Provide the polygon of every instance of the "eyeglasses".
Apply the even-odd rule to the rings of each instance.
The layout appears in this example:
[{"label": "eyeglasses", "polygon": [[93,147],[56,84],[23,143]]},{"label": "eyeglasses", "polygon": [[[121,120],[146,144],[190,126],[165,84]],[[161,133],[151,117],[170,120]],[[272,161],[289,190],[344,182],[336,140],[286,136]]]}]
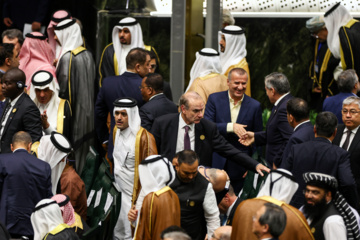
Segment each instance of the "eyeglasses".
[{"label": "eyeglasses", "polygon": [[342,109],[342,114],[347,115],[349,113],[351,115],[353,115],[359,113],[360,111],[355,111],[357,110],[351,109],[350,111],[346,109]]}]

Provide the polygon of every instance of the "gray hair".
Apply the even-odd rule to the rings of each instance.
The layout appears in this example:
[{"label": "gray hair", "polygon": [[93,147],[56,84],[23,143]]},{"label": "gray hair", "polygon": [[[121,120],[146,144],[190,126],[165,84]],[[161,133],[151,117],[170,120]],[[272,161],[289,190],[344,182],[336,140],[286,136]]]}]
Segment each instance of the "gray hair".
[{"label": "gray hair", "polygon": [[235,20],[231,13],[228,9],[223,9],[223,24],[232,25],[234,25],[235,24]]},{"label": "gray hair", "polygon": [[189,109],[189,100],[192,99],[197,99],[195,100],[201,99],[203,101],[202,97],[196,92],[194,91],[189,91],[187,92],[181,96],[179,102],[179,106],[184,105],[186,109]]},{"label": "gray hair", "polygon": [[356,96],[350,96],[343,100],[343,102],[342,106],[344,107],[344,105],[349,105],[353,103],[357,104],[360,109],[360,98]]},{"label": "gray hair", "polygon": [[282,95],[290,91],[290,84],[287,78],[284,74],[276,72],[270,74],[265,77],[265,86],[267,89],[274,88],[274,89],[278,94]]},{"label": "gray hair", "polygon": [[352,92],[353,89],[355,84],[359,81],[359,79],[357,75],[355,70],[351,69],[348,69],[344,71],[339,75],[337,82],[338,87],[340,92]]},{"label": "gray hair", "polygon": [[269,228],[269,232],[274,238],[278,238],[281,235],[285,228],[287,219],[285,211],[279,206],[269,202],[268,202],[264,204],[264,205],[266,209],[265,213],[259,218],[259,223],[262,225],[268,224]]},{"label": "gray hair", "polygon": [[18,41],[21,46],[22,46],[23,42],[24,42],[24,38],[23,34],[20,30],[16,29],[10,29],[3,31],[2,36],[2,40],[5,36],[9,39],[12,40],[16,38],[18,38]]},{"label": "gray hair", "polygon": [[173,240],[191,240],[191,237],[185,233],[181,232],[169,232],[171,233],[167,233],[164,235],[164,239],[167,238],[169,238]]}]

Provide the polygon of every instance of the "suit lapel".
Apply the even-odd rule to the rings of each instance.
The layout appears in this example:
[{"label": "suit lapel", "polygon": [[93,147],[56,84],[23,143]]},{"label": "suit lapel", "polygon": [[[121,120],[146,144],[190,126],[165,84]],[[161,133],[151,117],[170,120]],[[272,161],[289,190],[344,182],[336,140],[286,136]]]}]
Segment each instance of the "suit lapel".
[{"label": "suit lapel", "polygon": [[239,123],[243,123],[244,119],[244,117],[245,117],[247,113],[249,108],[248,107],[247,105],[249,101],[249,97],[246,95],[244,95],[244,98],[242,103],[241,104],[240,111],[238,115],[237,120],[236,122]]},{"label": "suit lapel", "polygon": [[[333,144],[339,146],[340,144],[344,129],[345,129],[345,125],[339,125],[337,129],[337,133],[333,141]],[[357,134],[358,136],[359,130],[355,136],[356,137]],[[355,140],[355,138],[353,139]],[[350,147],[351,149],[351,146]]]},{"label": "suit lapel", "polygon": [[221,95],[219,99],[218,97],[219,102],[218,103],[221,110],[221,114],[226,118],[223,120],[230,122],[231,122],[231,115],[230,111],[229,96],[228,91],[225,91],[222,97]]},{"label": "suit lapel", "polygon": [[[170,142],[171,149],[171,153],[176,153],[177,136],[177,134],[171,134],[167,137],[170,137],[166,140]],[[179,114],[176,114],[176,116],[172,122],[170,126],[170,130],[171,129],[177,133],[178,133],[179,123]]]},{"label": "suit lapel", "polygon": [[26,93],[23,93],[21,97],[18,100],[11,111],[11,112],[8,119],[7,119],[2,136],[4,136],[6,131],[10,124],[14,116],[18,111],[24,98]]},{"label": "suit lapel", "polygon": [[355,135],[348,150],[350,152],[354,151],[356,146],[360,140],[360,131],[359,128]]},{"label": "suit lapel", "polygon": [[201,120],[200,123],[196,124],[195,125],[195,151],[196,153],[200,153],[202,149],[202,145],[201,142],[203,139],[201,141],[201,135],[203,135],[203,127],[201,123]]}]

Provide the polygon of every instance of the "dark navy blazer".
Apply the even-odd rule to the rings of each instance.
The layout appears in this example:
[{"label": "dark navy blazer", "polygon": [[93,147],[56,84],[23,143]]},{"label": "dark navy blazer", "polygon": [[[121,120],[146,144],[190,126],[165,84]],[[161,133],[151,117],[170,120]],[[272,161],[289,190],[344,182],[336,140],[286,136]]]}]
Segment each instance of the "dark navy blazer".
[{"label": "dark navy blazer", "polygon": [[276,164],[281,161],[283,151],[290,137],[293,132],[293,128],[289,124],[287,120],[286,104],[293,96],[290,94],[288,94],[279,102],[277,106],[274,106],[271,114],[267,122],[266,131],[258,132],[255,133],[255,141],[256,145],[266,145],[266,159],[271,169],[274,162]]},{"label": "dark navy blazer", "polygon": [[[221,135],[224,136],[227,141],[242,152],[252,155],[252,147],[246,147],[238,142],[239,138],[235,133],[227,133],[227,124],[231,122],[231,117],[229,101],[229,96],[228,91],[224,91],[211,94],[209,97],[206,105],[204,118],[216,123],[218,129]],[[262,119],[262,112],[260,103],[256,100],[246,95],[244,95],[243,103],[242,101],[240,111],[237,118],[236,123],[247,125],[246,130],[248,131],[257,132],[263,130]],[[228,161],[225,168],[231,179],[241,179],[246,170],[234,162]],[[224,162],[224,158],[214,152],[213,159],[213,163],[217,162]]]},{"label": "dark navy blazer", "polygon": [[30,236],[34,234],[30,219],[32,212],[39,201],[43,199],[52,197],[51,170],[50,165],[46,162],[41,160],[30,154],[24,149],[19,149],[13,153],[1,154],[0,155],[0,222],[4,223],[10,234],[25,235]]}]

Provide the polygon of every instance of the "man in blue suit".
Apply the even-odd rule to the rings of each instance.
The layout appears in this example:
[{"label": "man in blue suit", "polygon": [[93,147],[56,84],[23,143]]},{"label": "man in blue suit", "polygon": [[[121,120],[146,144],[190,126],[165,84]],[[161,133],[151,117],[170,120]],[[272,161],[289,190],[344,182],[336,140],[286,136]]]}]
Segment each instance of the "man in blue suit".
[{"label": "man in blue suit", "polygon": [[358,200],[355,181],[350,166],[350,154],[345,150],[332,144],[332,143],[337,131],[337,120],[335,115],[330,112],[322,112],[317,115],[314,131],[315,133],[315,139],[307,142],[295,145],[292,147],[288,158],[286,162],[284,162],[283,168],[291,172],[300,186],[294,195],[290,204],[298,208],[302,206],[304,202],[304,196],[303,191],[305,188],[305,183],[303,177],[302,178],[303,173],[311,171],[327,174],[336,177],[339,183],[340,191],[344,196],[349,204],[357,210]]},{"label": "man in blue suit", "polygon": [[292,146],[298,144],[309,141],[314,139],[314,127],[309,119],[309,109],[308,105],[306,101],[300,98],[293,98],[288,101],[287,106],[287,114],[289,125],[295,129],[288,141],[283,153],[282,160],[278,166],[282,169],[281,165],[286,161],[289,154]]},{"label": "man in blue suit", "polygon": [[338,78],[337,83],[340,93],[336,94],[335,96],[329,97],[324,100],[323,107],[323,111],[327,111],[331,112],[335,114],[338,120],[338,123],[341,124],[343,123],[341,111],[342,109],[342,104],[344,99],[351,96],[356,96],[356,95],[360,90],[359,79],[354,69],[349,69],[344,71],[340,74]]},{"label": "man in blue suit", "polygon": [[173,102],[169,100],[163,92],[164,87],[164,83],[163,79],[161,75],[156,73],[150,73],[145,77],[143,79],[140,88],[141,94],[143,99],[146,103],[140,108],[139,112],[141,120],[141,126],[147,130],[150,131],[154,121],[157,117],[171,113],[178,113],[178,108]]},{"label": "man in blue suit", "polygon": [[[221,135],[223,135],[226,140],[242,152],[252,155],[252,148],[244,146],[238,141],[240,136],[246,132],[245,128],[249,131],[257,132],[262,130],[262,112],[260,103],[245,94],[248,78],[247,72],[241,68],[234,68],[229,73],[227,83],[230,90],[211,94],[209,97],[206,105],[204,118],[216,123],[218,129]],[[246,171],[244,168],[233,162],[227,160],[214,152],[213,159],[214,168],[223,168],[224,161],[226,163],[224,169],[228,173],[233,187],[236,194],[238,194],[243,185],[243,176]]]},{"label": "man in blue suit", "polygon": [[28,153],[30,149],[32,142],[31,136],[27,132],[19,131],[13,137],[11,148],[14,153],[0,154],[0,220],[6,227],[13,238],[19,238],[24,235],[31,239],[34,234],[30,219],[31,214],[37,203],[41,200],[52,196],[51,186],[51,169],[48,163],[37,158]]},{"label": "man in blue suit", "polygon": [[256,132],[248,131],[241,137],[240,142],[247,147],[254,143],[258,146],[261,145],[266,145],[266,160],[270,167],[277,166],[281,160],[283,151],[290,137],[293,132],[293,128],[289,125],[287,119],[286,106],[287,102],[293,97],[290,93],[290,85],[286,76],[281,73],[274,72],[265,77],[265,87],[266,93],[271,103],[274,104],[272,111],[267,123],[265,131]]},{"label": "man in blue suit", "polygon": [[[113,109],[114,107],[113,102],[117,99],[123,97],[130,97],[135,99],[139,108],[144,104],[139,87],[141,86],[142,78],[148,74],[150,69],[150,56],[144,49],[138,48],[133,48],[126,57],[127,71],[119,76],[113,76],[105,78],[98,94],[95,106],[95,123],[97,135],[101,143],[103,143],[104,148],[108,150],[108,158],[112,159],[113,147],[113,129],[115,125],[113,114]],[[107,121],[108,113],[110,113],[111,118],[110,131],[110,135],[107,125]]]}]

